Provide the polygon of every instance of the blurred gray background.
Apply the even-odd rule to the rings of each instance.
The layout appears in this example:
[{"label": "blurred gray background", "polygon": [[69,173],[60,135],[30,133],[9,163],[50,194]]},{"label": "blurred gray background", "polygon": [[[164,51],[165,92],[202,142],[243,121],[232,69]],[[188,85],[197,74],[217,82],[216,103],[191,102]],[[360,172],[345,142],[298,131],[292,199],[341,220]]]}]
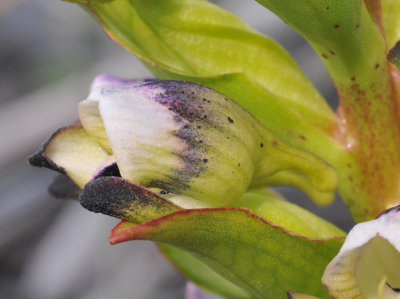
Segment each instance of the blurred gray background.
[{"label": "blurred gray background", "polygon": [[[2,142],[0,153],[0,298],[64,299],[71,298],[126,298],[143,299],[166,298],[183,298],[185,281],[158,253],[156,247],[150,242],[133,242],[110,246],[107,239],[110,229],[119,221],[108,217],[91,213],[80,207],[79,202],[58,200],[48,195],[47,189],[54,176],[51,171],[31,167],[26,164],[26,157],[33,152],[58,128],[72,123],[77,120],[77,103],[86,97],[91,80],[99,73],[109,73],[128,78],[148,78],[152,75],[131,55],[109,40],[95,21],[75,4],[55,0],[0,0],[0,138]],[[229,0],[215,2],[239,15],[259,31],[279,41],[294,57],[312,81],[335,108],[337,104],[334,88],[320,60],[302,38],[276,17],[253,1]],[[303,194],[290,188],[278,188],[282,193],[292,201],[304,206],[347,230],[352,224],[349,214],[339,200],[329,207],[317,207]]]}]

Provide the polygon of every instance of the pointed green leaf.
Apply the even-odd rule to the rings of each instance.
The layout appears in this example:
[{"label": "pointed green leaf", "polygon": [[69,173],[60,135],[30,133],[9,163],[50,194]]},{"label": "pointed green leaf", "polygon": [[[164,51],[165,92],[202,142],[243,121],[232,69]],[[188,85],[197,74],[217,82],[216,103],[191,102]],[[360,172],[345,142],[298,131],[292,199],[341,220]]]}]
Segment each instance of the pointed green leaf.
[{"label": "pointed green leaf", "polygon": [[123,222],[112,231],[109,241],[113,244],[130,240],[151,240],[176,246],[189,252],[205,263],[222,276],[259,298],[285,298],[287,290],[293,290],[309,293],[316,296],[326,297],[326,293],[320,282],[324,268],[338,251],[344,240],[336,238],[330,239],[310,239],[287,231],[281,227],[274,224],[245,209],[237,208],[216,209],[184,210],[135,226]]},{"label": "pointed green leaf", "polygon": [[[170,0],[166,1],[154,0],[148,1],[120,0],[104,5],[89,4],[89,8],[102,25],[107,34],[115,41],[140,58],[160,78],[187,80],[202,83],[228,95],[260,119],[272,131],[291,143],[307,149],[320,149],[323,142],[332,143],[326,136],[331,134],[331,129],[334,123],[334,114],[290,56],[281,46],[253,30],[237,17],[205,1],[182,1]],[[288,119],[278,118],[277,115],[287,115]],[[252,91],[253,85],[257,85],[257,91]],[[240,87],[229,90],[232,85]],[[304,136],[309,142],[302,142]],[[311,145],[319,141],[319,146]],[[252,96],[245,98],[244,94]],[[325,140],[321,140],[325,134]]]},{"label": "pointed green leaf", "polygon": [[[283,227],[288,230],[308,237],[312,237],[327,238],[337,236],[345,236],[345,233],[330,223],[324,220],[294,204],[288,202],[281,198],[279,195],[266,190],[259,190],[246,193],[235,205],[248,208],[259,215],[272,222]],[[175,266],[181,272],[188,278],[203,288],[224,297],[231,298],[251,298],[252,296],[244,290],[239,288],[218,274],[209,267],[189,253],[170,245],[164,244],[159,244],[160,248],[165,255]],[[293,298],[302,298],[303,294],[293,293]]]}]

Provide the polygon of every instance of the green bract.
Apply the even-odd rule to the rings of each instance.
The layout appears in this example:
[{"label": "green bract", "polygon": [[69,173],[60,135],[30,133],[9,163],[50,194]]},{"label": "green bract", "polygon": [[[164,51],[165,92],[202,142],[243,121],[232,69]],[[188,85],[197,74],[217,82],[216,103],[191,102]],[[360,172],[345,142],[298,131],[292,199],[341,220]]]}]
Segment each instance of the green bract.
[{"label": "green bract", "polygon": [[342,245],[343,240],[335,238],[327,239],[310,239],[287,231],[281,227],[268,221],[245,209],[237,208],[223,208],[219,209],[184,210],[176,212],[160,218],[146,222],[137,226],[124,222],[120,223],[111,233],[110,240],[112,244],[124,241],[142,239],[163,242],[176,246],[187,251],[208,265],[212,269],[248,292],[258,298],[286,298],[286,292],[291,290],[309,293],[326,299],[327,295],[320,281],[323,270]]},{"label": "green bract", "polygon": [[206,1],[186,1],[166,0],[136,1],[120,0],[104,5],[91,4],[86,7],[99,21],[108,35],[119,44],[136,55],[157,77],[165,79],[176,79],[197,82],[219,91],[238,103],[251,113],[273,132],[292,145],[320,154],[331,155],[337,154],[338,146],[330,137],[335,120],[334,114],[288,53],[274,41],[258,33],[234,15]]}]

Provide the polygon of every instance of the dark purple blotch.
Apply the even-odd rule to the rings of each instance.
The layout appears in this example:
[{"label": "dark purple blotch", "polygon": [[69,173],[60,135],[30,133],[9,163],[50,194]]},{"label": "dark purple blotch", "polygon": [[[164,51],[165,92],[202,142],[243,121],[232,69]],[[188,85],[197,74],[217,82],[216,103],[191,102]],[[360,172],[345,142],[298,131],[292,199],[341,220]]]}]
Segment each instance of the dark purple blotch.
[{"label": "dark purple blotch", "polygon": [[80,202],[83,207],[95,213],[100,213],[115,217],[123,220],[135,222],[137,221],[134,211],[146,208],[146,205],[161,211],[159,213],[166,213],[176,211],[178,208],[174,205],[170,203],[163,198],[147,189],[141,186],[119,177],[107,176],[105,177],[101,177],[86,184],[80,195]]}]

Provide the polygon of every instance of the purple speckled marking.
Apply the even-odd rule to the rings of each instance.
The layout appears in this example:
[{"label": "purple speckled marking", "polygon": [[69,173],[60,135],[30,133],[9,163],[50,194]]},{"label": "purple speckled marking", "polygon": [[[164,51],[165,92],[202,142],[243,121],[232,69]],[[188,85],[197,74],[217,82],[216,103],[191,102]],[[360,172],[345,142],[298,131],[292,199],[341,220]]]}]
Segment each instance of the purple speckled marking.
[{"label": "purple speckled marking", "polygon": [[[174,120],[178,123],[180,128],[172,133],[184,142],[186,146],[182,152],[174,153],[182,162],[183,167],[178,169],[173,169],[170,175],[166,175],[164,180],[151,180],[142,184],[148,187],[158,187],[173,192],[177,192],[190,189],[189,183],[192,178],[197,177],[206,170],[204,159],[207,159],[206,152],[207,144],[203,143],[205,139],[202,133],[206,128],[212,126],[210,118],[204,118],[211,103],[204,103],[203,98],[204,88],[192,83],[180,81],[143,81],[139,84],[119,87],[124,89],[127,88],[144,98],[158,103],[167,108],[174,116]],[[116,92],[111,89],[106,92]]]},{"label": "purple speckled marking", "polygon": [[[181,162],[182,168],[174,169],[165,174],[163,179],[150,179],[146,182],[140,183],[147,187],[156,187],[176,193],[181,193],[181,191],[190,189],[190,181],[194,178],[199,176],[210,167],[209,158],[207,155],[207,150],[210,146],[207,142],[204,132],[212,128],[219,130],[219,126],[215,123],[218,104],[211,101],[207,98],[208,88],[202,86],[194,83],[179,81],[157,80],[146,80],[140,81],[120,79],[116,77],[108,75],[101,75],[96,78],[92,85],[92,88],[101,88],[100,92],[103,96],[117,94],[135,95],[138,99],[153,101],[167,108],[180,128],[172,132],[173,135],[181,140],[185,143],[185,149],[179,153],[174,153]],[[151,125],[151,119],[148,124]]]}]

